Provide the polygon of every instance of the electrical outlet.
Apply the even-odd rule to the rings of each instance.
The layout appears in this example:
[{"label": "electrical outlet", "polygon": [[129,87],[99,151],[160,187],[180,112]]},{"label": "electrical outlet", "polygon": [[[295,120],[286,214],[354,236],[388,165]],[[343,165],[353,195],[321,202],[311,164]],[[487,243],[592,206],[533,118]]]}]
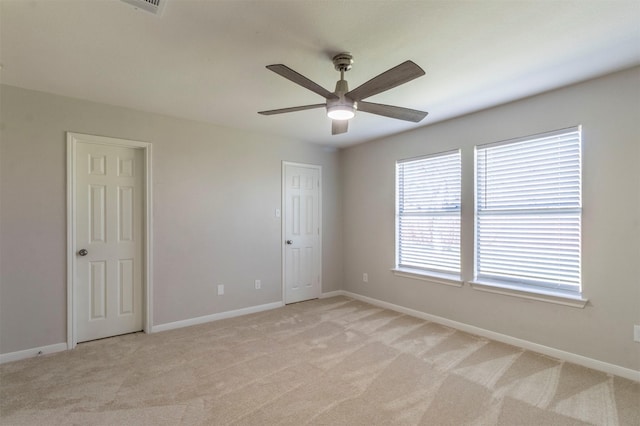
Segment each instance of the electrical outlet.
[{"label": "electrical outlet", "polygon": [[219,296],[224,295],[224,286],[223,284],[219,284],[217,287],[217,295]]},{"label": "electrical outlet", "polygon": [[368,281],[368,273],[363,273],[362,280],[363,282],[367,283]]},{"label": "electrical outlet", "polygon": [[634,341],[639,342],[640,342],[640,325],[634,325]]},{"label": "electrical outlet", "polygon": [[255,280],[255,289],[257,290],[261,289],[261,280]]}]

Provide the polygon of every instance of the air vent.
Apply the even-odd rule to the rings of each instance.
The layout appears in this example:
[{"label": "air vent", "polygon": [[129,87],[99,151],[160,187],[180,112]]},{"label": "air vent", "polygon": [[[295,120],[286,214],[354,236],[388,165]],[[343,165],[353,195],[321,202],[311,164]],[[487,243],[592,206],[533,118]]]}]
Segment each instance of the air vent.
[{"label": "air vent", "polygon": [[131,5],[137,8],[151,13],[160,16],[162,13],[165,4],[167,0],[122,0],[122,1]]}]

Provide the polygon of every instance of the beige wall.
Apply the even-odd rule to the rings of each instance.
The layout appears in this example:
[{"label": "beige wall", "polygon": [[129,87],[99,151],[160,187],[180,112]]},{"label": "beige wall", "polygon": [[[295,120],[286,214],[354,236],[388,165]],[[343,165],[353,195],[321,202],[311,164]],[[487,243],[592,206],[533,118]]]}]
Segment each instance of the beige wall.
[{"label": "beige wall", "polygon": [[[632,341],[632,324],[640,324],[640,140],[637,122],[640,112],[640,67],[588,82],[338,152],[314,146],[214,126],[9,87],[1,85],[0,220],[0,354],[66,342],[66,274],[65,131],[70,131],[152,142],[154,167],[154,324],[161,324],[280,300],[280,225],[272,211],[280,205],[281,160],[322,164],[324,181],[323,292],[342,289],[438,316],[631,369],[640,370],[640,344]],[[389,271],[394,265],[394,168],[397,159],[463,148],[463,238],[470,249],[473,236],[473,145],[583,124],[584,156],[583,288],[590,305],[581,309],[476,291],[467,286],[456,288],[395,276]],[[468,272],[472,264],[472,250],[466,249],[462,256]],[[215,297],[215,284],[226,284],[226,296]],[[264,290],[254,291],[253,279],[261,278]],[[361,283],[362,273],[369,273],[369,283]]]},{"label": "beige wall", "polygon": [[[0,295],[0,354],[66,342],[66,131],[152,142],[153,146],[154,269],[153,308],[155,325],[268,303],[281,301],[281,220],[273,215],[281,200],[281,164],[283,160],[323,165],[323,183],[323,292],[340,289],[342,277],[342,258],[339,153],[321,147],[184,120],[140,112],[5,86],[1,86],[1,104]],[[216,286],[225,283],[225,296],[216,297]],[[254,279],[262,279],[262,291],[254,290]]]},{"label": "beige wall", "polygon": [[[640,134],[638,123],[640,116],[640,67],[385,139],[356,146],[344,151],[342,155],[344,215],[345,290],[514,337],[631,369],[640,370],[640,343],[633,342],[633,324],[640,324]],[[460,148],[463,153],[463,236],[467,249],[463,253],[463,262],[467,267],[466,280],[471,278],[473,248],[473,149],[475,145],[579,125],[583,124],[583,293],[591,302],[582,309],[482,292],[466,286],[458,288],[395,276],[389,271],[394,265],[394,176],[395,160]],[[362,283],[362,272],[368,272],[370,282]]]}]

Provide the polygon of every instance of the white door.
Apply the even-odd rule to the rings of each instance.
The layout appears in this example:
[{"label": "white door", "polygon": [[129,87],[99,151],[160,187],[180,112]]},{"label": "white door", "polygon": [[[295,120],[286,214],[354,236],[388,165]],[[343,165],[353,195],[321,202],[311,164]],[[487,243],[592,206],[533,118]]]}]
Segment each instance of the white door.
[{"label": "white door", "polygon": [[144,154],[142,149],[89,143],[78,143],[76,150],[76,222],[75,301],[77,341],[80,342],[143,330],[143,308],[142,287],[143,283],[144,177]]},{"label": "white door", "polygon": [[300,164],[283,163],[284,213],[283,223],[284,235],[284,295],[285,303],[292,303],[317,298],[321,295],[321,259],[320,216],[321,208],[320,167]]}]

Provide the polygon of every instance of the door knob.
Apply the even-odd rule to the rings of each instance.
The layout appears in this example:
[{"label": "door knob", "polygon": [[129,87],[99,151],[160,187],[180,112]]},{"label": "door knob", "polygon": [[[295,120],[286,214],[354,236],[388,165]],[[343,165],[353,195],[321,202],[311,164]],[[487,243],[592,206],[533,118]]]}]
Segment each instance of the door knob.
[{"label": "door knob", "polygon": [[78,251],[78,255],[82,256],[86,256],[88,253],[89,252],[85,249],[82,249]]},{"label": "door knob", "polygon": [[293,241],[291,240],[286,240],[286,244],[289,245],[293,244]]}]

